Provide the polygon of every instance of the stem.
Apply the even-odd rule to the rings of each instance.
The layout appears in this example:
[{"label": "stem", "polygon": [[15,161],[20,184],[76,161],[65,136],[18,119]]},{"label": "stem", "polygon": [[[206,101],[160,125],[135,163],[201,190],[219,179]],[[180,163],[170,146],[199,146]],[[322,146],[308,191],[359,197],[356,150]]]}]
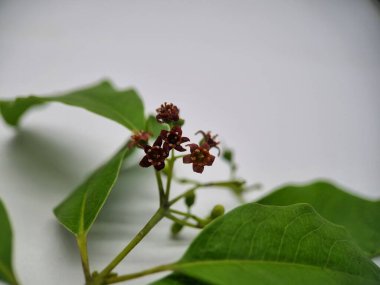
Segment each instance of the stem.
[{"label": "stem", "polygon": [[160,203],[160,205],[161,207],[164,203],[165,198],[165,194],[162,181],[161,174],[159,171],[155,170],[155,173],[158,187],[159,191]]},{"label": "stem", "polygon": [[166,200],[168,200],[170,196],[171,181],[172,181],[173,174],[173,170],[175,159],[174,154],[174,150],[172,150],[171,155],[171,157],[168,162],[169,166],[168,171],[167,181],[166,190]]},{"label": "stem", "polygon": [[142,240],[159,221],[163,218],[165,214],[165,210],[161,208],[156,211],[156,212],[147,223],[130,242],[110,263],[99,275],[99,279],[104,278],[120,263],[137,244]]},{"label": "stem", "polygon": [[196,190],[202,186],[198,185],[196,186],[195,186],[191,188],[187,191],[174,198],[173,200],[169,201],[169,206],[171,206],[190,193],[195,191]]},{"label": "stem", "polygon": [[181,215],[188,218],[191,218],[198,222],[202,222],[204,221],[200,218],[190,213],[187,213],[179,211],[174,209],[170,209],[169,211],[175,214]]},{"label": "stem", "polygon": [[217,187],[226,188],[225,184],[229,183],[233,183],[236,182],[240,183],[242,182],[238,180],[216,181],[204,183],[196,183],[196,181],[194,181],[186,179],[175,179],[180,183],[190,183],[195,185],[187,191],[176,197],[170,201],[169,202],[169,206],[171,206],[183,198],[188,194],[197,190],[201,188]]},{"label": "stem", "polygon": [[166,264],[164,265],[163,265],[155,267],[149,269],[134,273],[130,274],[122,275],[114,277],[112,277],[106,280],[106,284],[112,284],[120,282],[129,280],[134,279],[148,275],[165,271],[171,270],[174,264]]},{"label": "stem", "polygon": [[192,179],[184,178],[180,178],[174,177],[174,179],[177,183],[184,184],[190,184],[197,185],[200,183],[197,181]]},{"label": "stem", "polygon": [[170,219],[179,224],[193,228],[199,229],[203,227],[201,225],[197,225],[189,223],[184,220],[179,219],[173,215],[172,215],[168,213],[165,216]]},{"label": "stem", "polygon": [[177,156],[172,157],[176,160],[184,157],[186,155],[179,155]]},{"label": "stem", "polygon": [[86,282],[90,280],[91,279],[91,275],[90,271],[88,255],[87,246],[87,238],[86,234],[82,234],[76,237],[77,243],[79,250],[80,253],[82,266]]}]

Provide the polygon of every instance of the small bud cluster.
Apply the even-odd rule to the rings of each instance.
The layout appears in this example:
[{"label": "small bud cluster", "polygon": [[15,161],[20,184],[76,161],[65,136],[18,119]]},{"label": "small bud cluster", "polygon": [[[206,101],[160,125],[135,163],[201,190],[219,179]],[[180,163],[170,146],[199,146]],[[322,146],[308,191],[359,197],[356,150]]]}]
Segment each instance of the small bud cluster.
[{"label": "small bud cluster", "polygon": [[179,108],[171,103],[166,103],[166,102],[163,104],[158,108],[156,110],[157,113],[156,118],[159,123],[170,123],[179,121]]}]

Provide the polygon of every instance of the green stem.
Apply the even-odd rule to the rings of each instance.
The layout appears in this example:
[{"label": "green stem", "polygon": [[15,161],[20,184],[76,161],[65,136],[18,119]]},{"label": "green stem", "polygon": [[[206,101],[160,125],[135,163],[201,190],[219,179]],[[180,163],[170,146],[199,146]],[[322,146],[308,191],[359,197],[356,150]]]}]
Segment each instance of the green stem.
[{"label": "green stem", "polygon": [[191,188],[187,191],[179,195],[170,201],[168,202],[169,206],[171,206],[192,192],[193,192],[202,186],[199,185],[197,185]]},{"label": "green stem", "polygon": [[174,151],[173,149],[171,153],[171,157],[168,161],[168,166],[169,164],[168,171],[167,181],[166,188],[166,200],[168,200],[170,196],[171,181],[172,181],[173,174],[173,170],[175,159],[174,155]]},{"label": "green stem", "polygon": [[225,184],[229,183],[233,183],[235,182],[242,183],[240,182],[242,181],[238,180],[216,181],[204,183],[196,183],[195,181],[184,179],[176,179],[177,181],[183,181],[178,183],[189,183],[194,184],[194,186],[187,191],[176,197],[170,201],[169,202],[169,206],[171,206],[187,195],[201,188],[205,188],[216,187],[226,188]]},{"label": "green stem", "polygon": [[179,224],[193,228],[195,228],[199,229],[203,227],[199,224],[200,225],[194,225],[196,224],[189,223],[184,220],[179,219],[173,215],[172,215],[168,213],[165,216],[175,222]]},{"label": "green stem", "polygon": [[164,203],[165,198],[165,194],[163,186],[162,178],[161,177],[161,173],[159,171],[155,170],[155,173],[158,187],[159,191],[160,201],[160,205],[161,207]]},{"label": "green stem", "polygon": [[82,266],[85,277],[86,282],[87,282],[91,279],[91,275],[90,271],[88,255],[87,246],[87,238],[86,234],[83,234],[76,237],[77,243],[79,250],[80,253]]},{"label": "green stem", "polygon": [[151,230],[165,215],[165,210],[161,208],[160,209],[156,211],[156,212],[147,223],[130,242],[110,263],[99,275],[98,279],[104,279],[129,253]]},{"label": "green stem", "polygon": [[172,157],[175,159],[173,160],[176,160],[184,157],[186,155],[180,155]]},{"label": "green stem", "polygon": [[112,284],[129,280],[134,279],[148,275],[157,273],[165,271],[172,270],[172,266],[175,264],[166,264],[164,265],[163,265],[155,267],[149,269],[134,273],[130,274],[122,275],[110,278],[106,280],[106,284]]},{"label": "green stem", "polygon": [[177,183],[182,184],[189,184],[198,185],[199,183],[198,181],[191,179],[185,178],[181,178],[173,177],[173,178]]},{"label": "green stem", "polygon": [[191,218],[200,223],[204,221],[200,218],[190,213],[187,213],[173,209],[170,209],[169,211],[175,214],[181,215],[188,218]]}]

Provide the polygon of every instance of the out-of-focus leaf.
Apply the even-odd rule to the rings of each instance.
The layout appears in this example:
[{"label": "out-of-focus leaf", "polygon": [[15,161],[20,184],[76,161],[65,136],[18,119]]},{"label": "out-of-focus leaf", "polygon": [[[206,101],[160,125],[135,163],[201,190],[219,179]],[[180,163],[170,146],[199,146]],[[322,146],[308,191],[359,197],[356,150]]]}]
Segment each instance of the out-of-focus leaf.
[{"label": "out-of-focus leaf", "polygon": [[13,237],[10,223],[5,207],[2,201],[0,199],[0,281],[6,282],[10,284],[18,284],[12,266],[12,241]]},{"label": "out-of-focus leaf", "polygon": [[140,130],[144,129],[145,120],[144,115],[144,109],[142,101],[137,93],[132,89],[121,91],[116,91],[108,81],[103,81],[97,85],[74,91],[63,94],[59,96],[44,97],[34,96],[16,98],[15,100],[0,100],[0,110],[5,121],[10,125],[17,126],[23,114],[31,108],[35,106],[51,102],[59,102],[65,104],[82,108],[117,122],[131,130]]}]

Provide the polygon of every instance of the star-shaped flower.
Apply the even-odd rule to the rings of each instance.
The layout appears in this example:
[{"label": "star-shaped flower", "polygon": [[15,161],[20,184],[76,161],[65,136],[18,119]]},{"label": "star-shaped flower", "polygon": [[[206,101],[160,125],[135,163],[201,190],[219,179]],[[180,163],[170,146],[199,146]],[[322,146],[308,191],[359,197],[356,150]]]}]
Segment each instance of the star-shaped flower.
[{"label": "star-shaped flower", "polygon": [[186,137],[182,137],[182,130],[180,126],[174,126],[170,131],[164,130],[161,131],[160,136],[164,142],[163,147],[164,149],[168,149],[169,150],[174,149],[181,152],[185,151],[185,148],[182,147],[181,144],[190,140]]},{"label": "star-shaped flower", "polygon": [[201,130],[196,133],[197,134],[199,133],[203,135],[203,138],[200,143],[202,145],[203,143],[207,143],[208,144],[210,148],[214,148],[218,149],[218,157],[220,154],[220,149],[218,145],[220,144],[220,142],[216,140],[217,136],[218,135],[212,135],[210,131],[206,132],[205,132]]},{"label": "star-shaped flower", "polygon": [[204,166],[210,166],[214,163],[215,156],[211,155],[209,151],[211,147],[206,143],[204,143],[200,146],[196,144],[189,144],[190,150],[191,153],[183,157],[183,163],[187,164],[192,163],[193,165],[193,171],[198,173],[202,173],[204,169]]},{"label": "star-shaped flower", "polygon": [[165,159],[168,157],[169,153],[168,151],[161,147],[162,143],[162,141],[161,137],[158,137],[154,143],[153,146],[145,145],[144,150],[146,154],[140,162],[139,165],[143,167],[148,167],[152,165],[153,165],[156,170],[160,170],[164,168],[165,166]]}]

